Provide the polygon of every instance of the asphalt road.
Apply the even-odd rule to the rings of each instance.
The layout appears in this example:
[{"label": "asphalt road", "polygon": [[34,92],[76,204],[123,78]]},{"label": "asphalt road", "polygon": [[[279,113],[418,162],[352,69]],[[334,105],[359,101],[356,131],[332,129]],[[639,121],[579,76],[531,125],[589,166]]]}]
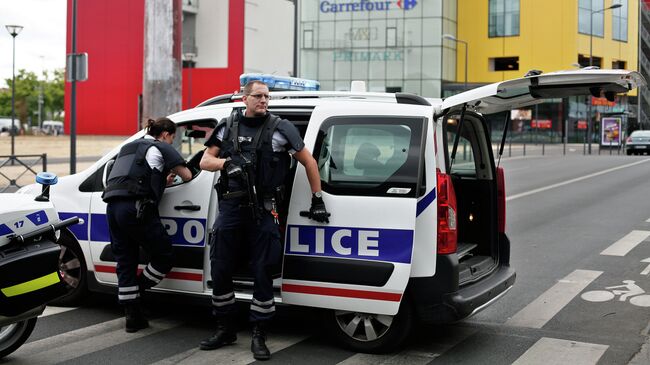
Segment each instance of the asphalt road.
[{"label": "asphalt road", "polygon": [[[274,358],[268,363],[326,364],[649,364],[650,297],[644,297],[650,290],[650,203],[650,157],[596,155],[536,156],[504,158],[501,162],[506,171],[507,211],[507,231],[512,242],[511,263],[517,271],[517,282],[507,295],[475,317],[456,324],[440,327],[421,326],[402,352],[385,355],[357,354],[341,349],[324,335],[318,321],[319,311],[281,307],[269,339]],[[29,343],[0,363],[33,364],[145,364],[206,363],[245,364],[253,361],[249,351],[250,338],[245,330],[240,332],[238,345],[211,352],[197,351],[198,342],[213,332],[208,308],[177,301],[155,303],[162,306],[151,312],[153,329],[128,335],[123,332],[121,314],[113,296],[94,295],[84,307],[61,312],[55,308],[48,310],[48,315],[40,319]],[[244,330],[246,318],[241,318],[240,327]]]}]

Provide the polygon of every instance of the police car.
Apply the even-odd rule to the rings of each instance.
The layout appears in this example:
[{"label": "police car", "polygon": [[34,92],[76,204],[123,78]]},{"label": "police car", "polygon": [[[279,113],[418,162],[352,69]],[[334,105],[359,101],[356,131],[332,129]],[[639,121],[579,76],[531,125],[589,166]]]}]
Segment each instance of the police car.
[{"label": "police car", "polygon": [[37,318],[43,311],[46,303],[67,293],[71,288],[65,284],[66,278],[60,272],[61,267],[73,264],[75,258],[66,255],[65,250],[56,244],[59,231],[79,222],[75,216],[62,221],[49,198],[49,186],[57,182],[56,175],[44,172],[40,172],[35,180],[43,186],[42,193],[35,197],[27,195],[11,194],[0,194],[0,259],[0,359],[16,350],[26,341],[34,328]]},{"label": "police car", "polygon": [[[515,271],[509,264],[510,242],[506,234],[506,210],[503,168],[496,167],[489,130],[483,115],[536,104],[544,99],[581,95],[612,96],[646,84],[641,75],[634,71],[592,69],[528,75],[518,79],[488,85],[443,99],[432,99],[404,93],[305,91],[272,91],[269,111],[296,124],[317,161],[322,181],[323,198],[332,216],[328,225],[305,218],[311,194],[303,166],[295,163],[286,184],[288,201],[280,220],[284,246],[283,262],[275,269],[275,302],[328,309],[327,324],[338,339],[355,351],[376,352],[388,351],[403,342],[415,322],[446,323],[466,318],[498,300],[515,283]],[[169,116],[178,125],[175,147],[186,156],[194,178],[167,188],[158,210],[176,248],[176,266],[154,291],[205,297],[206,304],[211,294],[209,247],[212,226],[218,212],[215,185],[219,174],[198,169],[204,143],[218,122],[244,106],[239,95],[231,94],[212,98],[193,108]],[[65,273],[79,283],[73,293],[62,301],[72,303],[87,290],[115,289],[117,280],[102,196],[107,170],[119,151],[120,145],[83,172],[61,178],[52,195],[62,217],[79,216],[84,222],[63,233],[60,241],[79,256],[81,265]],[[244,268],[235,277],[237,299],[252,299],[252,278]],[[142,130],[123,143],[143,136]],[[27,193],[34,190],[27,187],[20,192]]]}]

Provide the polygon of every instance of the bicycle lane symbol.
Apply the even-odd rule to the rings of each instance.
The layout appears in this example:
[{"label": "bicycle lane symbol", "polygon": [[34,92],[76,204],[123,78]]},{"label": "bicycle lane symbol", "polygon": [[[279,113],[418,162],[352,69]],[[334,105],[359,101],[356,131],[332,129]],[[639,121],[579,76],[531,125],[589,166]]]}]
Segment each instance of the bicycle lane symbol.
[{"label": "bicycle lane symbol", "polygon": [[636,284],[635,280],[623,280],[624,285],[620,285],[605,287],[606,290],[596,290],[584,292],[581,296],[582,299],[592,302],[605,302],[613,299],[617,296],[619,296],[619,301],[625,302],[629,299],[629,303],[641,307],[650,307],[650,295],[646,294],[645,290]]}]

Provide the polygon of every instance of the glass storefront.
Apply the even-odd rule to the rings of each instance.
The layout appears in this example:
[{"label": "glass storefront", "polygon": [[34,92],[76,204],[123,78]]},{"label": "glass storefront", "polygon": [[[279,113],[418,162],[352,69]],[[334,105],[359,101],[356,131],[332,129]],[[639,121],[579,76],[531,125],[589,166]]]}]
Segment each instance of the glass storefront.
[{"label": "glass storefront", "polygon": [[311,0],[300,2],[299,17],[299,76],[319,80],[322,90],[349,90],[351,80],[364,80],[369,91],[384,92],[408,92],[430,97],[440,97],[442,80],[455,80],[456,68],[456,52],[454,44],[443,47],[441,36],[446,33],[456,35],[456,1],[428,0],[399,0],[385,1],[363,0],[336,0],[322,1]]}]

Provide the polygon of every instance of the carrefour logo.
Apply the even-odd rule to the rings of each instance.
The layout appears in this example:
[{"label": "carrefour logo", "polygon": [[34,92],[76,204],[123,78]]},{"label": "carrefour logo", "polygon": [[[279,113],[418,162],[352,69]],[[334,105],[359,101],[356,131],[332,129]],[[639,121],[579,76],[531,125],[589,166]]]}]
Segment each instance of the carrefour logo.
[{"label": "carrefour logo", "polygon": [[398,0],[397,2],[397,6],[402,9],[405,10],[409,10],[413,8],[417,5],[417,1],[415,0]]},{"label": "carrefour logo", "polygon": [[417,0],[378,1],[366,0],[362,0],[358,1],[338,2],[334,1],[320,1],[320,11],[323,13],[356,12],[386,11],[391,10],[391,6],[396,6],[401,9],[406,10],[412,10],[417,4]]}]

